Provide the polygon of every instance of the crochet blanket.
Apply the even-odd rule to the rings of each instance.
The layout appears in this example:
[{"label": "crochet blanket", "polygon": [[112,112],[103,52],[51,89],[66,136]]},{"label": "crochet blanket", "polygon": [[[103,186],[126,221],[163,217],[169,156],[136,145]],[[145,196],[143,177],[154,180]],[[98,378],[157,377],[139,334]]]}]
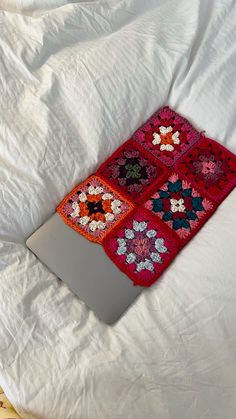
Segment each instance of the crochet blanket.
[{"label": "crochet blanket", "polygon": [[215,211],[219,205],[236,185],[236,156],[215,141],[206,137],[198,131],[184,118],[166,106],[157,112],[142,126],[135,132],[132,138],[127,141],[100,166],[96,173],[74,188],[58,206],[57,211],[68,225],[91,241],[101,244],[107,254],[120,270],[127,274],[134,284],[147,287],[153,284],[174,259],[176,255],[197,232]]}]

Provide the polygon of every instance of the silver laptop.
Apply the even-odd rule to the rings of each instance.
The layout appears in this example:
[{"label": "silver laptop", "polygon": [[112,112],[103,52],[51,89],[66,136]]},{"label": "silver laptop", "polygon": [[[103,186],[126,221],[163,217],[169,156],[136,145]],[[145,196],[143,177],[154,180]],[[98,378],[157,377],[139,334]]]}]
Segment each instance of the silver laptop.
[{"label": "silver laptop", "polygon": [[141,292],[143,288],[138,286],[133,286],[133,282],[124,274],[115,265],[107,256],[101,245],[95,244],[91,242],[65,224],[59,214],[55,213],[51,218],[28,238],[26,242],[27,247],[64,282],[82,300],[87,304],[103,322],[110,324],[114,323],[134,301]]}]

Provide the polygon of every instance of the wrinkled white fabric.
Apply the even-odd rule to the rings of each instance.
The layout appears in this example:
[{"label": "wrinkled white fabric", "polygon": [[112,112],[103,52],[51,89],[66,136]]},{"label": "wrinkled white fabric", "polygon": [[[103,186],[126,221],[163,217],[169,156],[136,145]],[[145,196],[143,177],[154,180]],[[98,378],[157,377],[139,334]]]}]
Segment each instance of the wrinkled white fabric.
[{"label": "wrinkled white fabric", "polygon": [[0,384],[23,418],[72,419],[234,419],[236,410],[236,245],[236,191],[232,192],[205,226],[178,256],[159,282],[144,292],[118,323],[111,327],[101,323],[90,310],[63,285],[25,246],[25,239],[52,214],[56,206],[68,191],[92,172],[160,106],[168,104],[189,119],[198,128],[236,152],[235,95],[236,71],[236,45],[235,38],[236,6],[234,0],[134,0],[79,2],[54,1],[0,0],[0,302]]}]

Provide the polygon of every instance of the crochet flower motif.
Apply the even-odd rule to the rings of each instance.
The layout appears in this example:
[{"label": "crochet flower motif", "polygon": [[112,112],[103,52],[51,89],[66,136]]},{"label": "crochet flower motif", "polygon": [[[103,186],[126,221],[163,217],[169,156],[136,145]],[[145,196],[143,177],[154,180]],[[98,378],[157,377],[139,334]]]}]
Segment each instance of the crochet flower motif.
[{"label": "crochet flower motif", "polygon": [[151,187],[154,181],[161,176],[166,169],[161,164],[158,160],[154,160],[151,156],[147,155],[145,150],[138,147],[134,141],[129,140],[103,165],[98,170],[98,174],[106,181],[112,185],[118,187],[118,190],[135,201],[139,199],[142,195],[147,193],[149,188]]},{"label": "crochet flower motif", "polygon": [[88,224],[90,231],[95,231],[96,229],[100,229],[104,230],[106,226],[106,221],[114,221],[115,215],[120,214],[121,210],[121,201],[117,199],[113,200],[113,194],[104,192],[102,187],[90,185],[87,191],[87,195],[85,192],[81,192],[78,196],[78,201],[69,200],[71,201],[73,212],[69,214],[72,219],[76,218],[78,223],[84,226]]},{"label": "crochet flower motif", "polygon": [[96,176],[92,176],[85,182],[79,185],[71,192],[59,206],[57,210],[71,227],[83,234],[92,241],[100,241],[108,230],[122,217],[129,211],[132,205],[111,189],[98,178]]},{"label": "crochet flower motif", "polygon": [[165,107],[154,114],[134,133],[133,138],[141,145],[167,166],[173,166],[184,153],[199,139],[200,135],[191,125],[188,121],[167,107]]},{"label": "crochet flower motif", "polygon": [[153,135],[152,145],[160,145],[160,151],[165,151],[163,150],[170,151],[170,152],[174,150],[174,145],[176,144],[180,144],[180,140],[179,135],[180,135],[179,131],[177,131],[173,132],[173,127],[171,126],[166,127],[164,126],[160,126],[159,130],[159,134],[158,132],[154,132]]},{"label": "crochet flower motif", "polygon": [[181,239],[186,239],[199,224],[201,219],[205,217],[209,210],[213,209],[213,204],[200,194],[196,189],[192,187],[190,183],[184,180],[180,179],[178,175],[174,173],[168,180],[145,204],[145,207],[149,209],[165,222],[171,228],[178,234]]},{"label": "crochet flower motif", "polygon": [[154,283],[165,269],[171,262],[179,250],[179,241],[173,233],[160,220],[142,205],[137,207],[114,228],[109,233],[103,242],[103,246],[105,251],[111,259],[119,268],[123,272],[133,281],[134,285],[138,285],[147,287]]},{"label": "crochet flower motif", "polygon": [[140,272],[143,270],[147,270],[154,273],[154,263],[162,263],[162,259],[161,255],[167,252],[167,248],[164,244],[164,238],[157,238],[157,231],[153,229],[148,229],[148,223],[143,221],[139,222],[133,219],[133,228],[129,229],[125,229],[125,236],[122,238],[117,238],[118,247],[117,250],[117,255],[123,255],[126,257],[125,261],[128,265],[134,263],[136,266],[136,272]]},{"label": "crochet flower motif", "polygon": [[198,144],[182,157],[175,168],[187,178],[195,183],[197,187],[210,196],[212,196],[213,200],[221,201],[234,186],[236,182],[235,180],[236,176],[236,160],[235,156],[222,146],[214,141],[203,136]]},{"label": "crochet flower motif", "polygon": [[186,208],[184,205],[184,199],[180,198],[182,199],[176,200],[178,199],[170,199],[171,207],[171,211],[174,212],[184,212]]},{"label": "crochet flower motif", "polygon": [[142,190],[143,186],[149,183],[150,178],[154,178],[156,174],[156,167],[148,162],[148,159],[141,156],[138,150],[124,150],[123,157],[117,159],[115,164],[110,166],[111,170],[111,178],[117,180],[120,186],[126,186],[129,192],[139,192]]},{"label": "crochet flower motif", "polygon": [[215,155],[209,154],[211,155],[203,154],[199,156],[199,160],[193,162],[192,167],[193,171],[197,174],[201,176],[208,184],[216,182],[221,176],[223,174],[222,165],[222,161],[218,160],[217,162]]}]

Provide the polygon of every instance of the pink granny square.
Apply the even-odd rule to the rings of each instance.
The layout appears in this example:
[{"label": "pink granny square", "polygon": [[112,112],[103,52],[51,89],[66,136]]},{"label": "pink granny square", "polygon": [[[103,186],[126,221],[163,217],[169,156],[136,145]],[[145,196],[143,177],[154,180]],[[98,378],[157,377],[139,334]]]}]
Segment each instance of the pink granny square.
[{"label": "pink granny square", "polygon": [[181,156],[200,138],[200,133],[192,127],[192,125],[184,118],[166,106],[149,118],[146,123],[139,128],[134,134],[133,138],[146,149],[165,164],[168,166],[172,166],[178,159]]},{"label": "pink granny square", "polygon": [[106,237],[103,243],[103,246],[106,252],[120,270],[124,272],[134,283],[134,285],[149,286],[157,280],[162,273],[172,261],[179,249],[179,245],[178,240],[175,234],[166,228],[165,224],[162,222],[149,211],[141,207],[134,210],[115,227]]}]

